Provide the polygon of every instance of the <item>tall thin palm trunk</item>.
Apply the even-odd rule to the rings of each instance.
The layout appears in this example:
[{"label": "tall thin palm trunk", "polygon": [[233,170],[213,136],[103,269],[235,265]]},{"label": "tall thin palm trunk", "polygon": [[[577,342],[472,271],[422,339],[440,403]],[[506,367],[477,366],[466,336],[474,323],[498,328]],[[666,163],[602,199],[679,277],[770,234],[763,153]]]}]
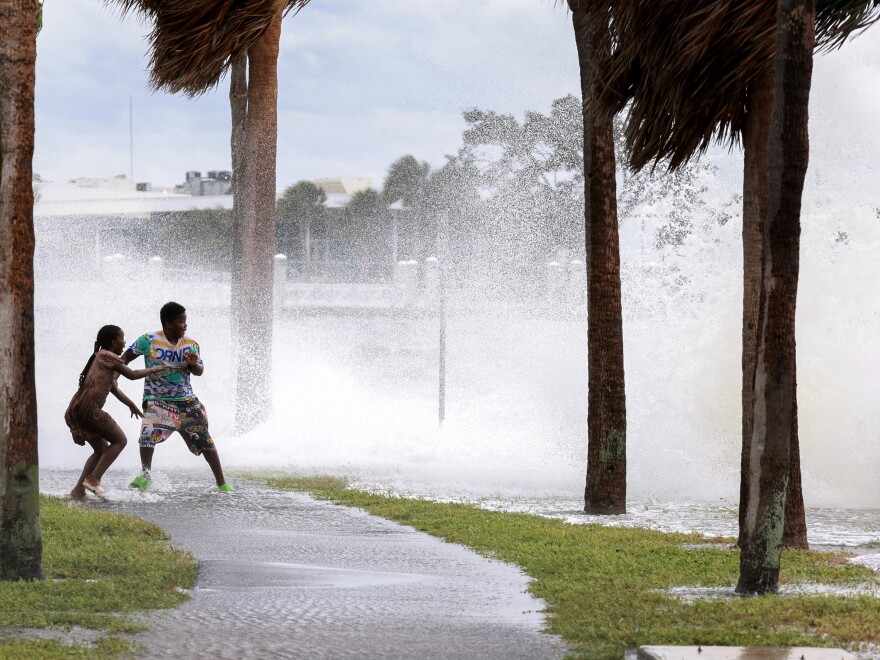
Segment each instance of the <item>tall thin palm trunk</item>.
[{"label": "tall thin palm trunk", "polygon": [[277,63],[281,31],[282,5],[270,27],[248,53],[247,113],[244,143],[244,174],[240,177],[245,195],[240,230],[240,291],[236,297],[239,323],[236,425],[243,431],[265,420],[271,410],[271,360],[266,357],[271,355],[273,329],[273,257],[275,245],[276,157],[277,153]]},{"label": "tall thin palm trunk", "polygon": [[38,5],[37,0],[0,0],[0,335],[3,341],[0,350],[0,580],[41,579],[42,542],[39,520],[39,490],[36,398],[34,364],[34,294],[33,263],[34,249],[32,167],[34,144],[34,91]]},{"label": "tall thin palm trunk", "polygon": [[758,320],[758,350],[755,365],[753,434],[749,459],[749,489],[745,523],[745,540],[740,557],[740,574],[737,590],[742,593],[771,593],[777,591],[784,525],[786,492],[789,479],[792,431],[795,417],[795,317],[799,262],[800,216],[803,187],[809,155],[807,123],[815,29],[815,7],[812,0],[779,0],[777,7],[777,40],[773,113],[769,138],[767,222],[764,233],[763,275]]},{"label": "tall thin palm trunk", "polygon": [[785,504],[785,517],[782,544],[783,548],[807,550],[809,546],[807,536],[807,528],[801,476],[801,466],[799,446],[796,362],[793,366],[793,391],[790,453],[791,459],[787,492]]},{"label": "tall thin palm trunk", "polygon": [[231,333],[233,338],[240,337],[240,320],[242,257],[242,228],[245,223],[248,192],[246,188],[247,178],[245,172],[246,163],[245,156],[245,138],[247,114],[247,54],[243,53],[232,61],[230,77],[231,138],[230,143],[231,151],[233,206],[231,272],[231,294],[230,317]]},{"label": "tall thin palm trunk", "polygon": [[[743,193],[743,254],[744,260],[742,375],[742,454],[738,544],[741,548],[746,541],[745,515],[748,507],[751,441],[753,436],[754,392],[754,378],[758,347],[758,320],[761,290],[764,228],[766,222],[768,187],[768,152],[773,102],[774,72],[772,68],[758,77],[747,90],[746,121],[743,132],[744,162]],[[793,389],[793,412],[789,485],[786,500],[783,547],[807,549],[806,523],[800,474],[800,461],[797,428],[797,395],[795,382]]]},{"label": "tall thin palm trunk", "polygon": [[767,189],[767,154],[773,102],[774,70],[770,69],[754,81],[747,90],[746,119],[743,131],[744,166],[743,181],[743,314],[742,337],[742,439],[739,523],[739,547],[745,544],[745,514],[748,505],[749,487],[749,463],[753,432],[754,398],[754,378],[759,336],[758,332],[762,275],[764,226],[766,221]]},{"label": "tall thin palm trunk", "polygon": [[589,513],[604,514],[626,513],[626,421],[619,243],[616,198],[616,168],[612,121],[603,118],[593,110],[594,69],[598,58],[608,56],[606,41],[597,31],[601,21],[591,20],[589,12],[598,10],[599,3],[589,0],[569,0],[578,54],[583,102],[585,197],[585,225],[588,301],[588,460],[584,510]]}]

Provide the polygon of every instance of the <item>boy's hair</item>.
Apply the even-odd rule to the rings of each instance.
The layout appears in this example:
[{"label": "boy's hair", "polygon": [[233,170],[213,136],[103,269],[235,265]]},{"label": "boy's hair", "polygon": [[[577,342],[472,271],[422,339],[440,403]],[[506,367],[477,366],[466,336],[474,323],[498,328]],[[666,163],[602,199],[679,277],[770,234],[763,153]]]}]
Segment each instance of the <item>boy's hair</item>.
[{"label": "boy's hair", "polygon": [[160,310],[160,320],[163,326],[167,323],[172,321],[186,312],[186,309],[178,303],[174,302],[167,302]]}]

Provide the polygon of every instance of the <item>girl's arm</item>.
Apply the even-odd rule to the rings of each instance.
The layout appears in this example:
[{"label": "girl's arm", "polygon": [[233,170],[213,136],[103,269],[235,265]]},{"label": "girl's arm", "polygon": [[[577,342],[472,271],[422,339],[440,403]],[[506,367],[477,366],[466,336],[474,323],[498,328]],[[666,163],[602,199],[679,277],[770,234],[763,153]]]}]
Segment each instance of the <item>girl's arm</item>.
[{"label": "girl's arm", "polygon": [[142,418],[143,414],[136,404],[129,399],[125,393],[118,389],[117,383],[114,380],[110,391],[117,399],[128,407],[131,412],[132,417]]},{"label": "girl's arm", "polygon": [[169,367],[164,366],[160,366],[143,369],[135,370],[130,369],[127,365],[120,363],[114,364],[114,370],[123,376],[130,380],[142,379],[147,376],[169,370]]}]

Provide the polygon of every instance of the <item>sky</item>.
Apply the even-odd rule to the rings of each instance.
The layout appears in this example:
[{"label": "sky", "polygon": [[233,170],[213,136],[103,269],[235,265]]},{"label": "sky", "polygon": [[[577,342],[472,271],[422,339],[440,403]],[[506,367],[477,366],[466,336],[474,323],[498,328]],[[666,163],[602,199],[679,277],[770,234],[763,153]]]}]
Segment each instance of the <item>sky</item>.
[{"label": "sky", "polygon": [[[551,0],[446,0],[442,3],[407,0],[315,0],[298,15],[285,18],[279,63],[278,187],[303,179],[336,176],[370,176],[378,186],[392,161],[409,152],[437,167],[460,146],[463,110],[476,106],[521,114],[527,109],[549,109],[552,100],[579,89],[576,55],[569,14]],[[46,0],[43,30],[38,39],[37,88],[37,143],[34,170],[50,180],[129,173],[129,98],[133,105],[134,179],[164,186],[182,181],[186,170],[229,169],[229,128],[228,81],[222,81],[217,89],[195,100],[147,90],[147,28],[132,17],[123,20],[97,0]]]},{"label": "sky", "polygon": [[[438,168],[461,145],[462,111],[475,107],[522,116],[526,110],[547,111],[553,99],[579,91],[578,68],[570,18],[562,3],[551,0],[368,0],[313,0],[300,14],[285,18],[279,62],[279,118],[277,183],[279,190],[303,178],[366,176],[379,188],[390,163],[408,152]],[[35,170],[46,180],[62,181],[77,177],[104,177],[130,173],[129,102],[133,108],[133,172],[135,180],[165,186],[182,182],[185,171],[229,169],[229,131],[228,80],[196,100],[148,90],[146,27],[133,17],[123,19],[99,0],[46,0],[43,30],[38,39]],[[863,176],[875,178],[880,162],[880,137],[874,129],[880,73],[880,27],[875,27],[834,53],[816,59],[811,106],[812,174],[827,184],[852,188],[852,194],[864,199],[874,194],[875,186],[865,187]],[[741,167],[736,152],[729,160],[731,176]]]}]

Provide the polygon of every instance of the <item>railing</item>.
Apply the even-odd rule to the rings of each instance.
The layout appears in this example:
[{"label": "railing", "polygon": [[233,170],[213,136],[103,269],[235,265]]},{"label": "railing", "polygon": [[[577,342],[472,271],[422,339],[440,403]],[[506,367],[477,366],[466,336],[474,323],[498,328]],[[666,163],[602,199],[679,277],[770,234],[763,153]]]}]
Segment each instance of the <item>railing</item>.
[{"label": "railing", "polygon": [[[75,306],[81,291],[87,290],[97,299],[114,299],[122,291],[137,287],[144,302],[152,306],[173,299],[187,300],[194,306],[214,308],[229,307],[231,298],[230,272],[193,267],[167,267],[160,257],[152,257],[144,264],[128,260],[122,255],[110,255],[101,261],[95,278],[53,277],[49,271],[38,274],[37,301],[38,306],[61,308]],[[398,262],[395,266],[381,265],[388,274],[382,281],[304,282],[289,277],[288,261],[285,255],[275,255],[274,298],[276,310],[353,311],[438,311],[440,299],[440,262],[433,257],[420,264],[414,260]],[[585,307],[585,275],[582,262],[552,263],[547,265],[543,289],[534,292],[534,283],[529,287],[531,295],[510,295],[491,303],[487,298],[484,287],[461,288],[453,284],[455,308],[460,311],[541,313],[580,313]]]}]

